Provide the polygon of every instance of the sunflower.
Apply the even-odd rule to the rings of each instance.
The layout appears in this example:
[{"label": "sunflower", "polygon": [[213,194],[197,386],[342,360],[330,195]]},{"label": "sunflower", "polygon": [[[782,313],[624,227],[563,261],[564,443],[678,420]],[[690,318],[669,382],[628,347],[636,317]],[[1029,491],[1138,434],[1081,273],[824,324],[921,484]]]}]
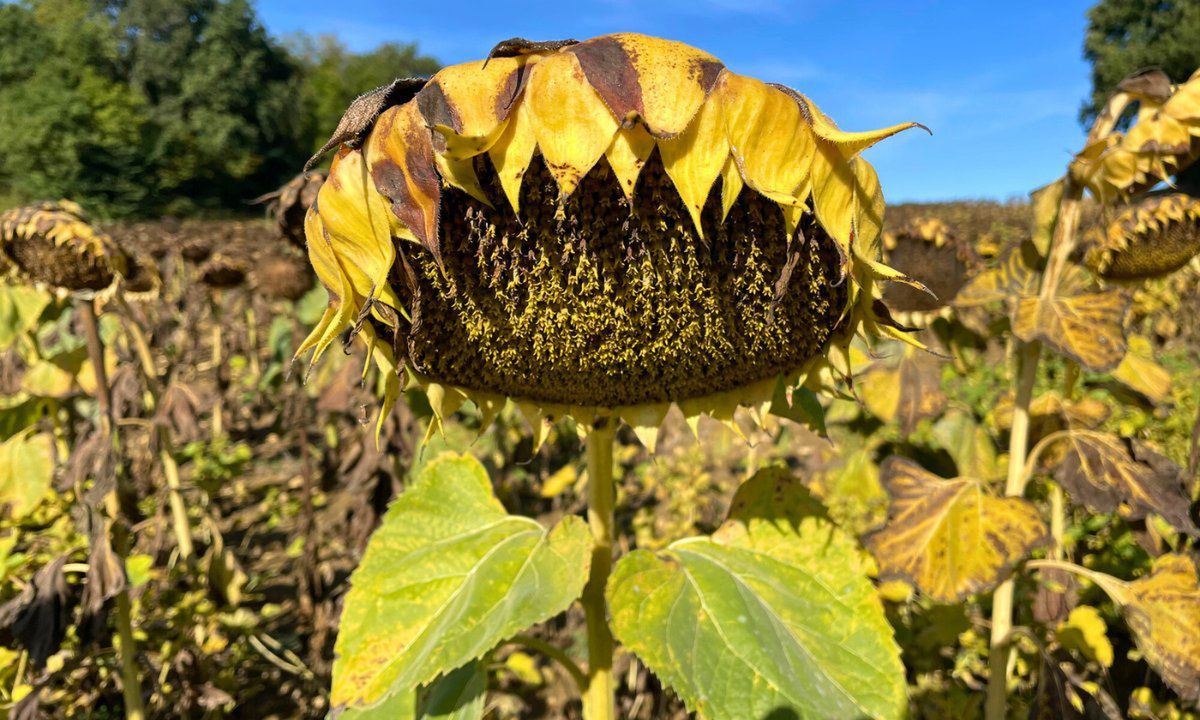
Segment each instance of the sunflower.
[{"label": "sunflower", "polygon": [[636,428],[656,428],[673,403],[691,420],[705,414],[730,423],[737,407],[764,408],[780,389],[821,385],[848,369],[847,350],[854,335],[907,337],[879,299],[884,279],[923,285],[877,261],[884,200],[876,173],[858,154],[880,140],[914,126],[912,122],[869,132],[843,132],[803,94],[733,73],[712,55],[676,42],[634,34],[615,34],[582,42],[534,43],[518,40],[501,43],[487,59],[445,68],[427,81],[397,81],[355,100],[328,146],[342,144],[305,223],[309,257],[331,300],[322,320],[299,349],[316,360],[347,327],[389,378],[383,411],[391,407],[406,377],[428,391],[438,422],[470,398],[483,410],[486,424],[509,398],[536,427],[570,414],[583,423],[618,417]]},{"label": "sunflower", "polygon": [[1105,279],[1120,280],[1143,280],[1171,273],[1184,266],[1200,252],[1200,199],[1181,193],[1171,193],[1152,196],[1123,210],[1110,223],[1093,227],[1084,238],[1089,247],[1085,260],[1089,268]]},{"label": "sunflower", "polygon": [[125,274],[129,261],[128,256],[111,237],[90,225],[80,205],[66,200],[57,202],[45,202],[10,210],[0,215],[0,268],[24,280],[45,285],[59,292],[90,294],[108,290]]},{"label": "sunflower", "polygon": [[[1131,101],[1139,103],[1136,121],[1127,132],[1102,133],[1080,152],[1070,166],[1070,172],[1075,180],[1085,186],[1102,202],[1108,203],[1147,190],[1200,158],[1200,69],[1187,82],[1175,87],[1158,71],[1136,75],[1124,82],[1111,111],[1112,117],[1099,119],[1098,124],[1110,128]],[[1145,82],[1148,77],[1156,82]]]}]

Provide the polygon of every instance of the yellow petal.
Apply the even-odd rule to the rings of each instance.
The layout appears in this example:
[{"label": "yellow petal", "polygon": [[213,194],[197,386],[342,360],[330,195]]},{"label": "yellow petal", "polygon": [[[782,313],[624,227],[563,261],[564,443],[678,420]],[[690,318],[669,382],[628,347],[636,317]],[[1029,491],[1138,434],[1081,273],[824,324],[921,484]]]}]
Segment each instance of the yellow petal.
[{"label": "yellow petal", "polygon": [[851,158],[882,140],[909,129],[916,127],[929,130],[916,122],[907,122],[880,129],[860,132],[844,132],[808,98],[801,95],[802,100],[807,106],[812,122],[813,130],[818,137],[837,146],[845,157]]},{"label": "yellow petal", "polygon": [[474,168],[473,159],[453,159],[445,155],[437,154],[435,156],[438,169],[444,181],[448,184],[466,193],[487,206],[492,207],[491,202],[483,191]]},{"label": "yellow petal", "polygon": [[795,100],[779,90],[753,79],[726,72],[717,90],[724,107],[724,118],[732,154],[737,161],[742,178],[754,190],[779,202],[789,202],[806,179],[812,162],[814,143],[812,132]]},{"label": "yellow petal", "polygon": [[724,66],[713,56],[681,43],[632,33],[619,33],[590,40],[570,47],[567,51],[576,56],[588,80],[618,120],[627,121],[640,117],[655,137],[668,138],[683,133],[707,98]]},{"label": "yellow petal", "polygon": [[724,221],[737,199],[744,185],[734,157],[730,156],[727,160],[721,172],[722,184],[722,223]]},{"label": "yellow petal", "polygon": [[526,58],[494,58],[488,61],[478,61],[442,68],[415,97],[422,114],[430,127],[439,132],[443,139],[444,153],[449,159],[464,160],[486,151],[494,144],[503,131],[511,108],[520,90],[520,78],[526,63]]},{"label": "yellow petal", "polygon": [[619,125],[601,98],[586,80],[574,54],[564,53],[546,57],[535,64],[530,72],[529,86],[520,102],[528,105],[535,136],[549,170],[559,186],[561,196],[569,196],[610,145]]},{"label": "yellow petal", "polygon": [[627,199],[632,200],[637,178],[654,148],[656,142],[643,125],[637,123],[631,127],[619,129],[605,155]]},{"label": "yellow petal", "polygon": [[360,152],[352,151],[336,156],[329,175],[318,194],[317,207],[326,237],[331,245],[330,250],[348,279],[356,297],[364,299],[379,297],[393,307],[400,306],[387,281],[395,256],[395,246],[392,240],[391,227],[392,215],[387,200],[376,190]]},{"label": "yellow petal", "polygon": [[721,102],[706,102],[700,109],[691,125],[675,138],[660,140],[658,145],[665,171],[672,180],[681,198],[686,205],[696,227],[697,233],[702,238],[701,215],[712,186],[729,159],[729,145],[726,137]]},{"label": "yellow petal", "polygon": [[438,229],[438,218],[440,206],[440,184],[435,164],[431,135],[416,104],[411,102],[391,109],[381,114],[364,147],[368,169],[375,189],[390,201],[392,212],[415,236],[422,246],[428,249],[440,264],[441,256]]},{"label": "yellow petal", "polygon": [[823,228],[846,249],[857,248],[862,256],[870,258],[876,254],[876,243],[882,228],[884,201],[878,178],[873,168],[862,158],[847,159],[836,146],[821,140],[816,143],[817,148],[812,167],[812,190],[815,213]]},{"label": "yellow petal", "polygon": [[619,415],[623,421],[631,427],[641,443],[651,454],[655,453],[660,428],[670,407],[670,403],[662,403],[658,404],[643,405],[620,409]]},{"label": "yellow petal", "polygon": [[514,212],[519,212],[519,198],[522,179],[533,157],[537,143],[527,104],[521,101],[513,111],[503,132],[488,152],[500,182]]}]

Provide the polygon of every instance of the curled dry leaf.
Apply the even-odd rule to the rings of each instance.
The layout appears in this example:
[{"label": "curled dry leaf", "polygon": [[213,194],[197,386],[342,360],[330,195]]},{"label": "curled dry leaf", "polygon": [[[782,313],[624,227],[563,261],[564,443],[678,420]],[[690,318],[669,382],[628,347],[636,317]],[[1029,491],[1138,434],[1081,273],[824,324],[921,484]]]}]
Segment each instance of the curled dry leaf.
[{"label": "curled dry leaf", "polygon": [[57,651],[63,640],[71,609],[72,594],[62,571],[68,557],[64,556],[56,559],[39,569],[20,594],[0,607],[0,645],[11,646],[16,642],[26,648],[35,667],[41,668],[48,658]]},{"label": "curled dry leaf", "polygon": [[969,478],[942,479],[926,471],[910,460],[891,456],[882,466],[885,485],[892,499],[888,522],[883,528],[866,537],[864,541],[879,563],[881,580],[900,578],[911,582],[935,601],[953,602],[994,587],[1008,572],[1011,567],[1048,539],[1047,529],[1033,504],[1021,498],[1009,497],[999,498],[988,495],[980,481]]},{"label": "curled dry leaf", "polygon": [[1168,459],[1147,447],[1110,434],[1089,430],[1072,430],[1061,442],[1065,447],[1064,457],[1054,476],[1075,501],[1085,505],[1095,512],[1117,512],[1127,519],[1142,519],[1149,513],[1159,514],[1178,531],[1196,534],[1198,530],[1187,514],[1190,501],[1182,471]]},{"label": "curled dry leaf", "polygon": [[1012,317],[1012,326],[1015,336],[1027,342],[1041,341],[1057,352],[1070,358],[1089,370],[1104,372],[1115,369],[1125,356],[1127,347],[1124,323],[1132,301],[1129,295],[1119,290],[1097,292],[1089,291],[1078,281],[1065,281],[1055,293],[1046,297],[1034,296],[1022,297],[1016,302]]}]

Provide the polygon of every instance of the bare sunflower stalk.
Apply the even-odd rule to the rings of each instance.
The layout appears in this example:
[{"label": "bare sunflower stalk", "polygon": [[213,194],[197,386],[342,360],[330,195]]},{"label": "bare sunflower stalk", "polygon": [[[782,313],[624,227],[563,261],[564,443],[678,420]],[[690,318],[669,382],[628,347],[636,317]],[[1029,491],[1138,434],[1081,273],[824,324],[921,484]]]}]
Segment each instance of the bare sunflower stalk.
[{"label": "bare sunflower stalk", "polygon": [[862,133],[843,132],[804,95],[731,72],[715,57],[686,45],[636,34],[617,34],[580,42],[502,42],[488,59],[445,68],[427,82],[401,80],[358,98],[327,147],[341,146],[305,223],[309,257],[331,300],[323,318],[298,351],[316,361],[348,327],[386,378],[380,422],[410,380],[428,393],[435,413],[430,432],[470,398],[482,411],[485,429],[508,399],[514,400],[540,441],[550,423],[569,415],[589,429],[590,520],[598,554],[584,599],[590,642],[584,715],[595,720],[612,718],[611,644],[603,595],[612,542],[611,441],[622,420],[652,449],[659,426],[673,404],[694,424],[703,415],[731,424],[739,406],[761,420],[774,399],[805,386],[816,390],[849,373],[848,348],[853,336],[908,338],[881,300],[882,280],[925,286],[878,261],[884,199],[875,171],[858,154],[913,123]]}]

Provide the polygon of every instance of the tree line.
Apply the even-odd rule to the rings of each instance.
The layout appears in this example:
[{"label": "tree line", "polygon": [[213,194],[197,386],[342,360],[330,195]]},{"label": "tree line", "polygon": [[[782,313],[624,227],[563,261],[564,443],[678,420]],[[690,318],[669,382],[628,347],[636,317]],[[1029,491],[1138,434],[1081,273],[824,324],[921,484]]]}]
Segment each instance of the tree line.
[{"label": "tree line", "polygon": [[68,197],[107,217],[172,215],[245,208],[244,202],[289,178],[328,135],[353,96],[400,76],[429,75],[439,66],[413,44],[387,43],[367,53],[354,53],[333,36],[294,35],[280,40],[269,35],[247,0],[28,0],[0,6],[0,204]]}]

